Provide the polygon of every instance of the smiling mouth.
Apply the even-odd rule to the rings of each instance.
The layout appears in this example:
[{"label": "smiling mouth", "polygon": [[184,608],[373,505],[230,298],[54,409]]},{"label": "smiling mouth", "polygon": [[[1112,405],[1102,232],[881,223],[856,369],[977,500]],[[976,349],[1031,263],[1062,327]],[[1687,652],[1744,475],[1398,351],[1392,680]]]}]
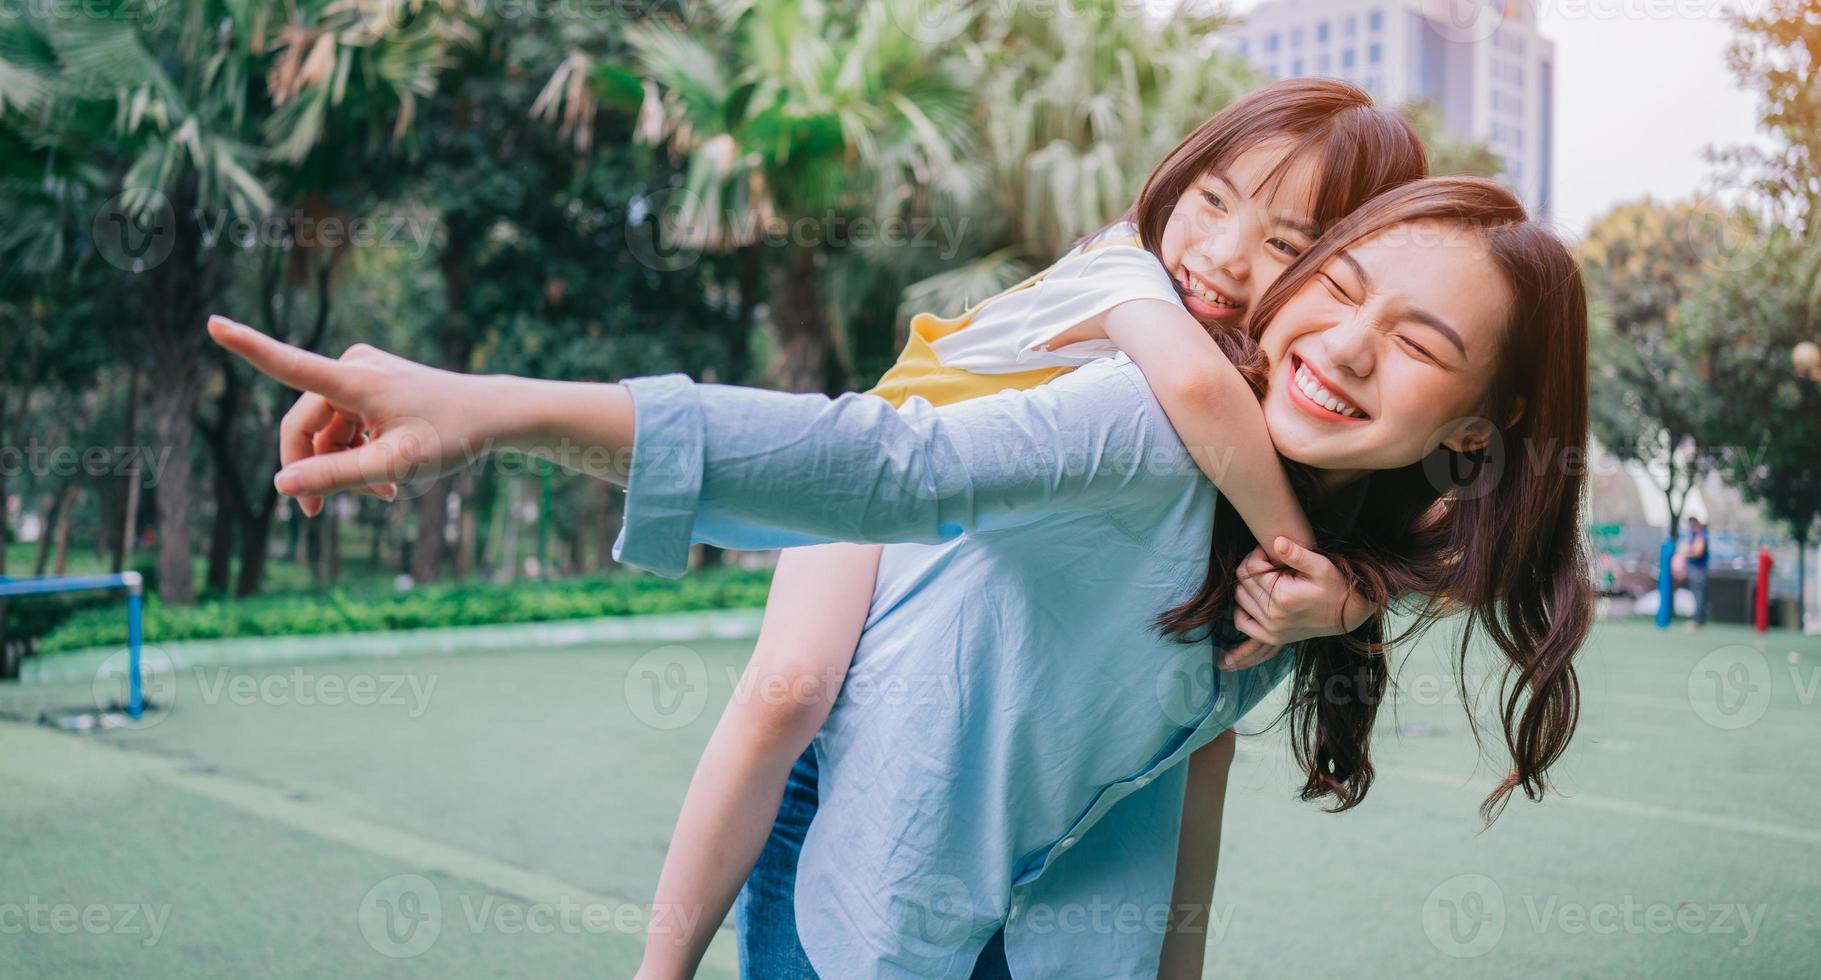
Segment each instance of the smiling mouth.
[{"label": "smiling mouth", "polygon": [[1176,284],[1185,297],[1199,301],[1205,315],[1223,319],[1238,315],[1245,309],[1244,304],[1227,296],[1184,268]]},{"label": "smiling mouth", "polygon": [[1364,421],[1370,418],[1364,411],[1329,388],[1318,374],[1299,356],[1292,355],[1292,388],[1306,408],[1319,411],[1329,417],[1351,421]]}]

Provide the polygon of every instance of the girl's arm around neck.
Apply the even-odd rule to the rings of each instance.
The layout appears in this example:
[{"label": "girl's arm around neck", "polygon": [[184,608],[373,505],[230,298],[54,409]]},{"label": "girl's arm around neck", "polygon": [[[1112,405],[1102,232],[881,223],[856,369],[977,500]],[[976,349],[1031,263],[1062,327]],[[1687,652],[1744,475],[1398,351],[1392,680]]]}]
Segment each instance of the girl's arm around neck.
[{"label": "girl's arm around neck", "polygon": [[1241,567],[1234,622],[1251,641],[1225,653],[1223,664],[1229,668],[1253,666],[1276,654],[1283,645],[1305,638],[1345,632],[1353,628],[1369,605],[1352,593],[1350,584],[1334,565],[1313,551],[1314,533],[1291,487],[1251,386],[1208,333],[1180,305],[1156,300],[1136,300],[1113,307],[1100,320],[1105,334],[1137,364],[1190,456],[1231,503],[1261,546]]},{"label": "girl's arm around neck", "polygon": [[1202,326],[1178,305],[1156,300],[1138,300],[1117,305],[1104,316],[1105,334],[1138,365],[1185,447],[1205,474],[1232,504],[1258,541],[1267,543],[1282,535],[1304,546],[1314,546],[1313,532],[1284,471],[1258,401],[1249,384]]}]

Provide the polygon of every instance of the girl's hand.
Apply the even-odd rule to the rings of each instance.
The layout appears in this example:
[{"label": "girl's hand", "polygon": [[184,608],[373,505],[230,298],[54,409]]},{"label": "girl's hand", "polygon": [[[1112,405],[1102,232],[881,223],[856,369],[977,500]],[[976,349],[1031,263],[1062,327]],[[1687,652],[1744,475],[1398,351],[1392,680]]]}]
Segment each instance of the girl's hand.
[{"label": "girl's hand", "polygon": [[1319,554],[1280,536],[1274,542],[1276,562],[1260,547],[1249,554],[1239,567],[1240,582],[1236,592],[1235,625],[1252,640],[1227,652],[1222,660],[1222,669],[1242,669],[1263,663],[1285,646],[1305,639],[1348,633],[1365,622],[1372,607],[1353,592],[1336,566]]},{"label": "girl's hand", "polygon": [[502,414],[501,394],[487,390],[497,379],[442,371],[357,343],[337,361],[281,342],[224,317],[212,317],[207,327],[214,341],[281,383],[304,392],[281,422],[280,448],[282,467],[273,480],[279,492],[297,498],[306,516],[321,513],[324,495],[341,490],[358,490],[392,501],[401,482],[437,476],[464,465],[489,448],[496,435],[487,425]]}]

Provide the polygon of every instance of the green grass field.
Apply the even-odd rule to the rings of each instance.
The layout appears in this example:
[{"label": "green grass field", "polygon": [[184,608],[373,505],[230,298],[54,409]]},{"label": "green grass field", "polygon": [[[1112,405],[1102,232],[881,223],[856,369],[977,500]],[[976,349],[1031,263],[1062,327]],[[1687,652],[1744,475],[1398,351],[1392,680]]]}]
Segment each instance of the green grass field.
[{"label": "green grass field", "polygon": [[[41,711],[92,705],[91,685],[0,689],[0,977],[625,977],[637,962],[643,918],[687,777],[749,648],[741,643],[700,643],[685,649],[640,647],[185,671],[150,688],[172,707],[147,728],[71,735],[32,723]],[[1585,716],[1554,796],[1541,806],[1519,802],[1489,831],[1474,812],[1496,769],[1478,761],[1437,643],[1414,651],[1400,669],[1400,704],[1382,717],[1377,788],[1358,811],[1331,816],[1294,800],[1285,739],[1279,730],[1241,739],[1209,952],[1213,975],[1250,978],[1326,975],[1377,977],[1811,977],[1821,965],[1821,639],[1774,635],[1760,651],[1747,631],[1716,628],[1700,635],[1617,622],[1603,625],[1582,657]],[[734,975],[725,929],[702,976]]]}]

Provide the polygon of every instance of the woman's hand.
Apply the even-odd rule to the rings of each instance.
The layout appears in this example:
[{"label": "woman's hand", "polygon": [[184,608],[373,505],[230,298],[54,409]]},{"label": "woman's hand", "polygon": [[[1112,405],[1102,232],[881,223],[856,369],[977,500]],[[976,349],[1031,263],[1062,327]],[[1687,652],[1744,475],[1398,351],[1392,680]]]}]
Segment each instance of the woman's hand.
[{"label": "woman's hand", "polygon": [[1260,547],[1241,562],[1236,593],[1235,626],[1251,640],[1227,652],[1221,662],[1223,669],[1244,669],[1266,661],[1286,645],[1307,639],[1350,632],[1365,622],[1372,606],[1353,592],[1338,568],[1324,557],[1281,536],[1274,541],[1275,561]]},{"label": "woman's hand", "polygon": [[499,424],[511,401],[491,389],[506,380],[439,370],[357,343],[338,361],[286,344],[224,317],[212,317],[207,327],[214,341],[274,379],[303,393],[281,422],[280,449],[282,467],[273,480],[279,492],[296,498],[307,516],[320,514],[324,495],[341,490],[360,490],[391,501],[401,482],[437,476],[466,464],[487,450],[504,431]]}]

